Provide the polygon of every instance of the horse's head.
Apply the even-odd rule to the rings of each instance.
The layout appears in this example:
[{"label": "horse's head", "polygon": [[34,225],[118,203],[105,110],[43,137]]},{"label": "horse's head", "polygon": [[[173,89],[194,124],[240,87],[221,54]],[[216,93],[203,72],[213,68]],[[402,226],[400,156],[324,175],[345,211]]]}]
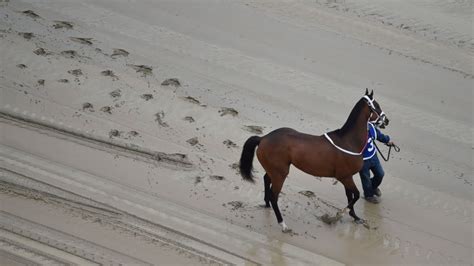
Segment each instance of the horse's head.
[{"label": "horse's head", "polygon": [[378,102],[374,99],[373,94],[373,89],[369,95],[368,89],[366,89],[366,92],[363,98],[365,99],[367,103],[371,110],[371,115],[370,113],[369,121],[373,123],[381,128],[385,128],[389,124],[389,120],[385,114],[382,110]]}]

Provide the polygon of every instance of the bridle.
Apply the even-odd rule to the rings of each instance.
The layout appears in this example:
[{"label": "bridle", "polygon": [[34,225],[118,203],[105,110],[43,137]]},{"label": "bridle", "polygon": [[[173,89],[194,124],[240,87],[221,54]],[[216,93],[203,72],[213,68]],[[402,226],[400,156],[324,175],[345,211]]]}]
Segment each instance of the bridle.
[{"label": "bridle", "polygon": [[[347,154],[356,156],[361,155],[362,155],[366,145],[367,145],[367,138],[366,136],[366,141],[363,147],[360,151],[361,152],[356,152],[350,151],[336,145],[326,132],[324,135],[324,136],[334,147],[343,152]],[[385,116],[382,111],[380,114],[377,111],[372,99],[367,95],[366,95],[363,97],[370,108],[370,112],[368,120],[370,119],[372,112],[376,113],[378,115],[378,119],[383,115]]]},{"label": "bridle", "polygon": [[[385,125],[386,116],[384,112],[382,111],[378,113],[373,102],[375,100],[369,99],[371,98],[367,95],[366,94],[363,98],[365,99],[367,103],[371,110],[371,112],[369,116],[369,120],[370,118],[372,113],[375,113],[377,115],[377,119],[373,122],[376,125],[381,127]],[[390,153],[392,148],[393,147],[396,152],[400,152],[400,148],[396,145],[394,144],[390,145],[386,144],[389,148],[387,157],[384,156],[375,142],[373,142],[377,150],[382,157],[384,161],[388,161],[390,157]]]},{"label": "bridle", "polygon": [[384,125],[386,118],[386,116],[384,112],[382,111],[379,113],[378,113],[374,103],[374,100],[369,97],[370,96],[366,95],[362,98],[365,99],[371,111],[369,115],[369,120],[373,112],[374,113],[378,116],[377,117],[373,123],[379,126],[380,126]]},{"label": "bridle", "polygon": [[[383,111],[382,110],[379,114],[374,104],[374,100],[370,99],[371,98],[367,95],[363,96],[370,109],[370,112],[368,120],[370,120],[371,114],[374,113],[378,116],[376,122],[375,120],[376,125],[380,123],[383,124],[385,120],[385,115]],[[358,155],[362,155],[366,145],[367,145],[367,136],[364,146],[360,152],[355,152],[349,151],[335,144],[332,139],[331,139],[327,133],[325,133],[324,136],[334,147],[343,152],[347,154],[358,156]]]}]

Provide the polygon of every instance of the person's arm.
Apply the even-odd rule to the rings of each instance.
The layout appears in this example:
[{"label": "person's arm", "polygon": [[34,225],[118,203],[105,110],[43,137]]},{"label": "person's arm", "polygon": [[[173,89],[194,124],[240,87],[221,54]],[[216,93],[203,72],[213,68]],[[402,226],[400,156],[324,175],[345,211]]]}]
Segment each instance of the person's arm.
[{"label": "person's arm", "polygon": [[383,143],[385,143],[389,145],[392,145],[393,143],[394,142],[390,141],[390,137],[389,136],[384,134],[377,128],[374,129],[377,131],[377,140]]}]

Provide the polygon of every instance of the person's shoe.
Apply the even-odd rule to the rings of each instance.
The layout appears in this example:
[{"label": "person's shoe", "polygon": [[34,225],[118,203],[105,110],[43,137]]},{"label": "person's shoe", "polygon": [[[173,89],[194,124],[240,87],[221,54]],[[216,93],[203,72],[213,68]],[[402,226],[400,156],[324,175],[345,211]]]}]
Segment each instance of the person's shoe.
[{"label": "person's shoe", "polygon": [[365,200],[369,202],[374,204],[378,204],[380,202],[379,199],[373,196],[371,197],[365,197]]},{"label": "person's shoe", "polygon": [[377,188],[374,193],[377,197],[381,197],[382,195],[382,194],[379,188]]}]

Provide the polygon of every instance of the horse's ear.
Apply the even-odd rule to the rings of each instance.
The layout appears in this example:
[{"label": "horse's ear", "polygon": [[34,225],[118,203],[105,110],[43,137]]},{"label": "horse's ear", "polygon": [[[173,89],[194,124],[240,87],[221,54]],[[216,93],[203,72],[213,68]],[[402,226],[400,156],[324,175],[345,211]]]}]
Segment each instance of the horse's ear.
[{"label": "horse's ear", "polygon": [[366,88],[365,95],[366,95],[370,94],[368,92],[368,88]]},{"label": "horse's ear", "polygon": [[369,95],[370,98],[373,99],[373,95],[374,93],[372,89],[371,92]]}]

